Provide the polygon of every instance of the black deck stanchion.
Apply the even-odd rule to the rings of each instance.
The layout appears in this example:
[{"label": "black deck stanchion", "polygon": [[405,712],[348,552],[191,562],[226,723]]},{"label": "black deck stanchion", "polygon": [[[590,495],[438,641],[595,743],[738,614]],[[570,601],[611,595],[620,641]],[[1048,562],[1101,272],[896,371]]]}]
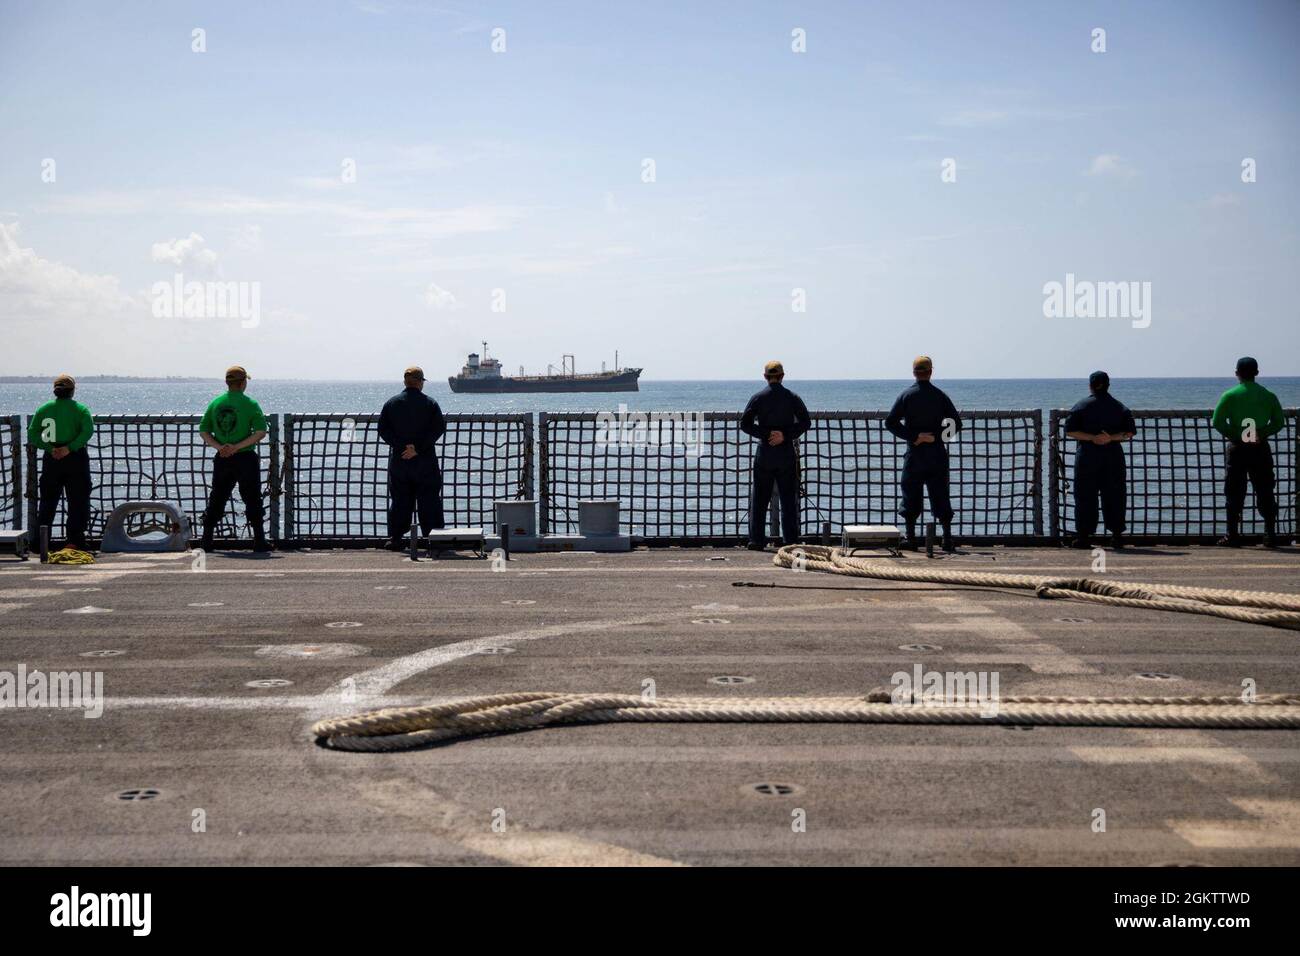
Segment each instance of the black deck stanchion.
[{"label": "black deck stanchion", "polygon": [[418,525],[413,523],[410,530],[409,545],[409,556],[411,561],[419,561],[418,552]]},{"label": "black deck stanchion", "polygon": [[504,560],[510,560],[510,547],[509,543],[510,529],[508,523],[503,523],[500,527],[501,548],[503,552]]},{"label": "black deck stanchion", "polygon": [[926,549],[927,557],[934,558],[934,548],[936,533],[936,526],[934,522],[928,522],[926,526]]},{"label": "black deck stanchion", "polygon": [[51,529],[47,524],[40,527],[40,563],[48,563],[49,548]]}]

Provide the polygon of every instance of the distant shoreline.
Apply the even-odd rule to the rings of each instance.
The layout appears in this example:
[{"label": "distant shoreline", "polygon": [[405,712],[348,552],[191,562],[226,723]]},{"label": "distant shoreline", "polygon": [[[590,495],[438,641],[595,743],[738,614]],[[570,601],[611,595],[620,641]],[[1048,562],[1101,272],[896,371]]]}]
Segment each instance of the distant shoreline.
[{"label": "distant shoreline", "polygon": [[[221,377],[185,376],[149,376],[85,375],[76,377],[78,384],[187,384],[222,383]],[[945,380],[955,382],[1070,382],[1085,380],[1085,376],[1023,377],[978,377],[944,376]],[[391,379],[338,379],[332,378],[310,379],[265,377],[252,380],[261,383],[333,384],[393,384]],[[1112,381],[1196,381],[1213,382],[1232,381],[1232,375],[1151,376],[1112,377]],[[50,385],[55,375],[0,375],[0,385]],[[641,384],[697,384],[751,382],[758,378],[727,379],[643,379]],[[899,376],[891,378],[814,379],[791,377],[791,381],[808,382],[909,382],[911,377]],[[1300,373],[1290,374],[1271,373],[1259,377],[1266,383],[1268,379],[1289,379],[1300,378]]]},{"label": "distant shoreline", "polygon": [[[105,384],[192,383],[220,381],[218,378],[174,376],[146,376],[87,375],[74,377],[79,384]],[[26,376],[0,376],[0,384],[50,384],[56,376],[50,375],[30,375]]]}]

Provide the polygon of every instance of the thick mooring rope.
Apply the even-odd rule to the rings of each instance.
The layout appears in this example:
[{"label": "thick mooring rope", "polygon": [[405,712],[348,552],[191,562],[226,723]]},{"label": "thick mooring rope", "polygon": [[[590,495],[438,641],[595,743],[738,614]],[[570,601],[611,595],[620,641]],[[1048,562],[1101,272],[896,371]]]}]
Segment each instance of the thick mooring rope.
[{"label": "thick mooring rope", "polygon": [[772,559],[776,566],[794,568],[798,562],[807,570],[869,578],[1031,590],[1040,598],[1062,598],[1118,606],[1209,615],[1237,621],[1300,630],[1300,595],[1283,593],[1105,581],[1089,578],[1071,578],[935,568],[930,561],[923,567],[908,567],[906,563],[874,561],[848,556],[842,550],[814,544],[782,547]]},{"label": "thick mooring rope", "polygon": [[568,724],[625,722],[662,722],[992,724],[1079,726],[1280,729],[1300,729],[1300,695],[1267,695],[1246,704],[1241,697],[1004,697],[983,705],[950,705],[909,700],[895,703],[888,691],[875,691],[861,698],[645,698],[635,695],[520,693],[469,698],[438,705],[386,709],[317,722],[311,729],[323,745],[340,750],[371,752],[396,751],[464,737]]},{"label": "thick mooring rope", "polygon": [[[1138,727],[1300,729],[1300,694],[1266,695],[1249,701],[1237,696],[1167,697],[1110,697],[1009,696],[972,704],[955,705],[913,698],[898,700],[887,690],[875,690],[862,697],[682,698],[647,699],[636,695],[517,693],[470,698],[436,705],[386,709],[317,722],[311,730],[323,744],[334,749],[370,752],[396,751],[471,736],[570,724],[622,722],[700,722],[978,724]],[[1032,590],[1042,598],[1067,598],[1111,605],[1195,613],[1300,630],[1300,596],[1290,594],[1056,578],[1044,576],[909,567],[848,557],[838,549],[810,545],[782,548],[773,559],[778,566],[793,567],[797,561],[810,570],[870,578]]]}]

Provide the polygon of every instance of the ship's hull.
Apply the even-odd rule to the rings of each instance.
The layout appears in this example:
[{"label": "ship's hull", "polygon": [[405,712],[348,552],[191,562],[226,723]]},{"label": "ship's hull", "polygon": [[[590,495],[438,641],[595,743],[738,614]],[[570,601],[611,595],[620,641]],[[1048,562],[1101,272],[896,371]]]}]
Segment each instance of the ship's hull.
[{"label": "ship's hull", "polygon": [[626,369],[619,372],[606,375],[576,376],[543,376],[524,378],[505,377],[477,379],[456,377],[448,377],[449,386],[454,393],[564,393],[587,392],[633,392],[639,390],[638,381],[641,369]]}]

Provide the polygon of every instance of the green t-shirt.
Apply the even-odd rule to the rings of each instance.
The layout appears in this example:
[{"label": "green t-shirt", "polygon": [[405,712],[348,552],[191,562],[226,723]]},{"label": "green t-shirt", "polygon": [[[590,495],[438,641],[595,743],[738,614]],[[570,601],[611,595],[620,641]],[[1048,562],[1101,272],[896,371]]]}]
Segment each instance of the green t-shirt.
[{"label": "green t-shirt", "polygon": [[[94,427],[89,408],[71,398],[56,398],[40,406],[30,420],[28,428],[28,440],[38,449],[48,451],[55,447],[64,446],[75,452],[85,447],[93,433]],[[54,441],[47,441],[44,436],[48,435],[50,421],[54,428]]]},{"label": "green t-shirt", "polygon": [[[206,409],[199,427],[200,431],[210,434],[221,444],[236,444],[247,438],[255,431],[265,431],[267,427],[266,419],[258,403],[242,392],[230,391],[215,398]],[[252,451],[254,446],[249,446],[241,451]]]},{"label": "green t-shirt", "polygon": [[1275,394],[1254,382],[1243,382],[1223,393],[1213,413],[1212,425],[1221,434],[1233,441],[1241,441],[1247,420],[1254,422],[1256,437],[1263,439],[1277,433],[1285,427],[1285,417],[1279,400]]}]

